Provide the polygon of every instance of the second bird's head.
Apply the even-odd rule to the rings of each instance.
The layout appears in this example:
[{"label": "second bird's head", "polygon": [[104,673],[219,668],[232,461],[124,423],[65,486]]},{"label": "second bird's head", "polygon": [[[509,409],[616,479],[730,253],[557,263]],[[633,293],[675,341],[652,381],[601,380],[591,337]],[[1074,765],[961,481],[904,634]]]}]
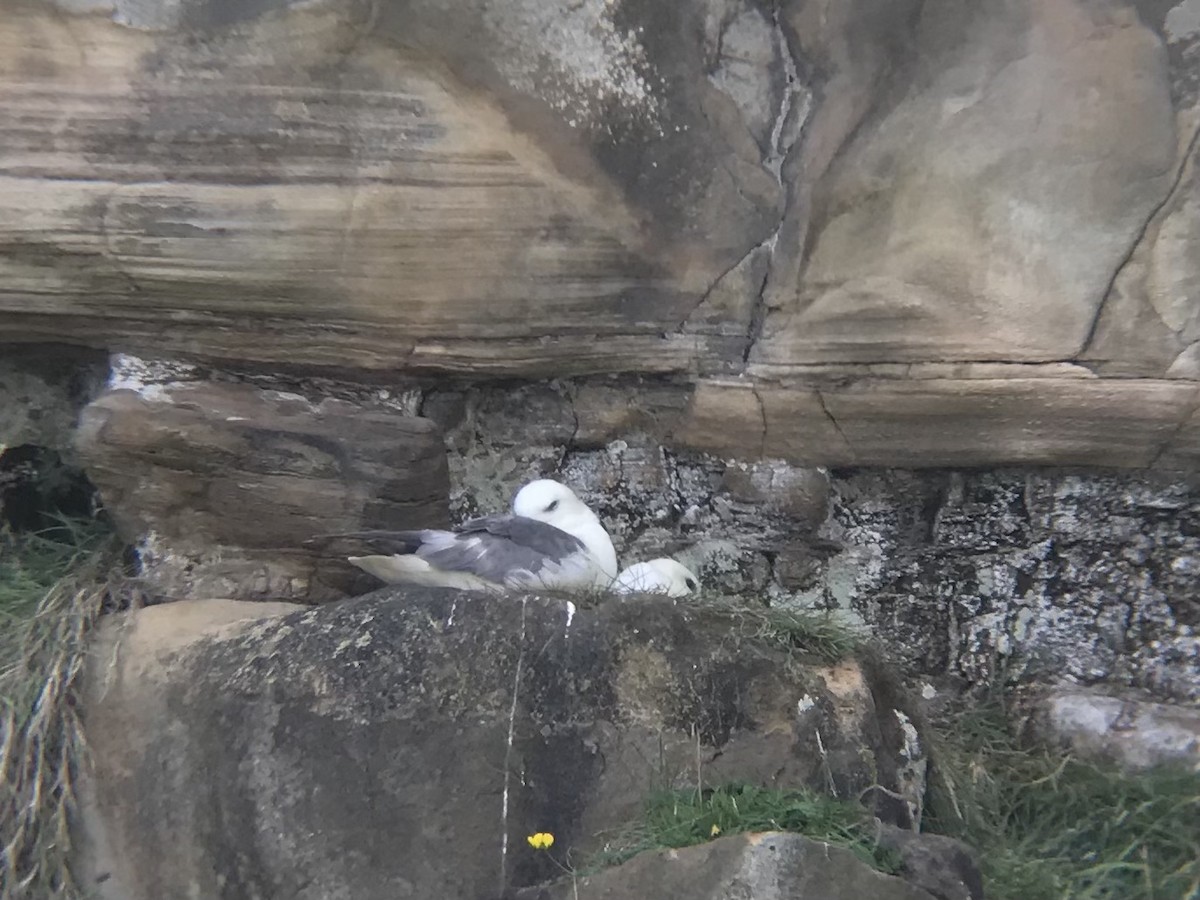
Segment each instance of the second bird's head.
[{"label": "second bird's head", "polygon": [[527,484],[518,491],[512,502],[512,512],[517,515],[538,520],[567,531],[572,531],[579,526],[599,522],[594,513],[565,485],[550,479],[540,479]]}]

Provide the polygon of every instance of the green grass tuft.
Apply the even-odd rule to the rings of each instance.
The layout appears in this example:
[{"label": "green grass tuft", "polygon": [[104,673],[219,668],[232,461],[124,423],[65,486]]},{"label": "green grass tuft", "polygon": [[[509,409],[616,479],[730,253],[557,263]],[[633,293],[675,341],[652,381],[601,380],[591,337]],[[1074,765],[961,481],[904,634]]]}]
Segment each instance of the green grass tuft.
[{"label": "green grass tuft", "polygon": [[864,631],[849,624],[833,612],[767,608],[758,621],[757,636],[768,643],[783,647],[813,654],[828,662],[836,662],[854,655],[864,647],[867,637]]},{"label": "green grass tuft", "polygon": [[0,533],[0,900],[37,897],[71,899],[80,896],[69,871],[70,819],[74,806],[73,786],[84,748],[74,693],[84,661],[86,638],[110,594],[118,547],[110,532],[97,522],[66,521],[36,536]]},{"label": "green grass tuft", "polygon": [[743,637],[766,646],[815,657],[831,664],[854,655],[864,648],[868,640],[866,631],[848,622],[836,612],[820,610],[803,610],[713,602],[689,603],[689,609],[703,610],[705,614],[728,619],[733,630]]},{"label": "green grass tuft", "polygon": [[698,791],[692,790],[660,791],[652,794],[647,801],[641,821],[623,830],[589,861],[587,871],[593,871],[621,863],[646,850],[687,847],[708,841],[719,835],[768,831],[792,831],[815,840],[846,848],[874,868],[891,873],[897,870],[897,857],[877,845],[874,827],[864,809],[858,804],[833,798],[804,789],[786,790],[770,789],[744,784],[733,784]]},{"label": "green grass tuft", "polygon": [[933,741],[934,763],[926,828],[964,840],[979,849],[988,900],[1200,900],[1200,774],[1175,768],[1123,773],[1114,767],[1062,755],[1044,747],[1023,747],[1010,735],[1001,706],[992,705],[964,712],[953,720],[953,731],[940,730]]}]

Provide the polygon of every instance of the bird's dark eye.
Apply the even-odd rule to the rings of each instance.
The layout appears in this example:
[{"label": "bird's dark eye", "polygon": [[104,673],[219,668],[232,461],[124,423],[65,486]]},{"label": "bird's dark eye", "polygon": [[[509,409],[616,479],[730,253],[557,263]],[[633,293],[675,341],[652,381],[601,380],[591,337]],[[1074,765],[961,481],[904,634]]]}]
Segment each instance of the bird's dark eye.
[{"label": "bird's dark eye", "polygon": [[695,581],[690,578],[685,579],[685,583],[689,590],[696,590],[697,585]]},{"label": "bird's dark eye", "polygon": [[545,512],[552,512],[556,510],[559,504],[559,500],[554,500],[545,508]]}]

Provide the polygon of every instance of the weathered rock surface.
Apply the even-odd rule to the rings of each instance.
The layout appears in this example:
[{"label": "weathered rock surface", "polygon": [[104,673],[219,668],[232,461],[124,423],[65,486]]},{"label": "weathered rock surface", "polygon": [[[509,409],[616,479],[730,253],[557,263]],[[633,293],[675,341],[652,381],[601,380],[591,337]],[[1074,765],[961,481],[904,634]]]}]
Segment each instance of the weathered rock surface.
[{"label": "weathered rock surface", "polygon": [[1004,680],[1102,682],[1146,688],[1161,697],[1190,700],[1200,697],[1200,628],[1196,560],[1200,558],[1200,493],[1194,479],[1182,482],[1136,476],[1083,476],[1058,473],[1006,472],[987,474],[854,473],[834,480],[834,513],[822,533],[843,547],[810,595],[816,603],[855,608],[915,671],[955,675],[973,684]]},{"label": "weathered rock surface", "polygon": [[[710,40],[701,4],[632,4],[619,15],[599,0],[562,8],[533,3],[376,3],[330,0],[301,8],[281,0],[234,12],[194,0],[169,5],[19,3],[0,26],[4,179],[3,321],[14,340],[48,333],[122,350],[162,349],[230,360],[372,369],[409,368],[523,374],[620,368],[687,369],[698,340],[675,333],[710,283],[773,230],[784,189],[763,165],[732,100],[704,76],[725,13],[713,9]],[[755,71],[753,87],[768,100],[780,90],[767,71]]]},{"label": "weathered rock surface", "polygon": [[[550,830],[557,851],[594,849],[597,832],[635,819],[650,789],[737,780],[768,785],[813,785],[851,799],[873,784],[889,785],[899,748],[887,738],[892,709],[874,704],[875,684],[851,661],[829,667],[762,644],[724,614],[685,609],[662,599],[613,600],[591,610],[537,597],[490,598],[462,594],[389,589],[354,600],[251,623],[261,605],[210,601],[155,606],[107,620],[88,678],[85,719],[93,767],[85,823],[87,881],[105,897],[139,900],[192,896],[225,897],[483,898],[552,879],[560,870],[525,844],[526,834]],[[837,866],[846,887],[895,883],[855,866]],[[896,897],[924,896],[899,883]]]},{"label": "weathered rock surface", "polygon": [[77,451],[123,537],[138,546],[143,575],[158,592],[169,597],[204,595],[315,600],[341,595],[337,588],[364,582],[337,565],[321,570],[299,545],[316,534],[364,528],[433,527],[446,524],[447,464],[440,431],[433,422],[392,409],[330,398],[314,402],[296,394],[263,390],[248,384],[186,383],[108,390],[83,410],[77,435]]},{"label": "weathered rock surface", "polygon": [[1078,755],[1112,761],[1132,769],[1141,769],[1164,764],[1184,765],[1200,771],[1200,712],[1195,705],[1163,704],[1131,692],[1116,694],[1070,687],[1061,687],[1035,694],[1026,702],[1034,727],[1040,736],[1066,746]]},{"label": "weathered rock surface", "polygon": [[787,0],[766,11],[748,0],[543,4],[527,0],[262,2],[236,11],[202,0],[13,0],[0,23],[0,341],[70,341],[119,351],[357,377],[430,374],[532,378],[614,373],[662,376],[642,411],[621,420],[678,418],[677,445],[750,460],[777,456],[798,465],[976,466],[1027,463],[1194,469],[1200,461],[1200,299],[1196,274],[1200,52],[1191,1],[955,4],[850,0],[833,8]]},{"label": "weathered rock surface", "polygon": [[1031,464],[1184,469],[1193,470],[1200,457],[1200,427],[1194,423],[1199,395],[1197,385],[1187,381],[1095,378],[1071,366],[1037,370],[978,366],[960,376],[947,366],[941,374],[903,379],[873,376],[831,386],[773,383],[759,386],[744,380],[707,381],[697,385],[676,442],[684,447],[736,459],[780,458],[792,464],[918,468]]},{"label": "weathered rock surface", "polygon": [[693,847],[642,854],[619,867],[580,879],[573,885],[569,879],[551,888],[521,890],[514,900],[641,900],[645,898],[694,898],[700,900],[859,900],[866,897],[882,900],[930,900],[935,896],[901,879],[872,870],[849,851],[789,833],[771,832],[727,837]]},{"label": "weathered rock surface", "polygon": [[993,360],[1038,362],[1070,360],[1085,347],[1113,274],[1170,188],[1177,167],[1176,124],[1163,45],[1129,4],[960,4],[933,2],[916,5],[899,39],[909,41],[894,82],[875,94],[880,108],[846,144],[815,191],[807,225],[810,247],[798,282],[773,282],[762,338],[750,359],[780,367],[817,363]]},{"label": "weathered rock surface", "polygon": [[911,673],[979,685],[998,679],[1055,680],[1137,686],[1162,699],[1193,701],[1200,697],[1200,489],[1195,477],[1033,469],[972,472],[802,469],[777,461],[744,464],[681,451],[668,440],[673,420],[644,424],[634,411],[619,429],[595,407],[600,388],[567,384],[555,389],[523,389],[520,402],[559,410],[560,431],[535,436],[528,445],[491,438],[485,411],[498,402],[491,387],[458,394],[458,424],[445,420],[451,447],[452,512],[455,518],[502,505],[523,480],[553,473],[571,483],[607,524],[621,560],[673,555],[695,568],[708,590],[772,603],[831,609],[871,628]]}]

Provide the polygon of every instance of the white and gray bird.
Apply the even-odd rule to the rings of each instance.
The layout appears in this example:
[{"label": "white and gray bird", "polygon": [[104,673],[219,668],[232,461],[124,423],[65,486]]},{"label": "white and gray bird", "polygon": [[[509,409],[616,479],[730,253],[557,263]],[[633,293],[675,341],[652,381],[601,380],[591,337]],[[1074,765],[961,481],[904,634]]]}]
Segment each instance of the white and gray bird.
[{"label": "white and gray bird", "polygon": [[453,530],[368,531],[328,536],[353,542],[357,548],[369,552],[347,556],[348,561],[385,582],[496,591],[540,588],[579,590],[610,586],[618,570],[613,543],[597,517],[567,486],[547,478],[524,485],[514,497],[511,514],[499,514],[469,519]]},{"label": "white and gray bird", "polygon": [[624,594],[635,593],[663,593],[672,598],[686,596],[699,590],[699,580],[693,572],[672,558],[658,558],[631,565],[622,571],[613,586],[615,592]]}]

